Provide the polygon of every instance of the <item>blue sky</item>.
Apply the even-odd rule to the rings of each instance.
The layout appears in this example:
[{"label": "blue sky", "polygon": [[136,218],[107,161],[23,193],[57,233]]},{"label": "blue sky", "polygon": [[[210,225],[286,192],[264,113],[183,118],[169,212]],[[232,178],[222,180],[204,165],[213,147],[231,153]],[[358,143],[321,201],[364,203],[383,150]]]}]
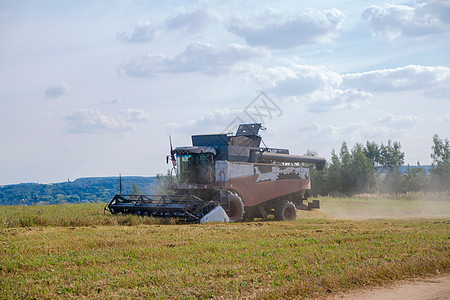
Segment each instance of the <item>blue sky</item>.
[{"label": "blue sky", "polygon": [[[0,0],[0,127],[0,184],[27,182],[56,182],[91,176],[142,175],[148,176],[166,172],[165,156],[169,149],[168,135],[172,136],[174,146],[190,145],[190,134],[226,132],[232,130],[236,122],[262,121],[267,129],[261,134],[268,147],[289,148],[293,154],[303,154],[309,149],[329,159],[332,148],[338,149],[344,140],[353,148],[354,143],[400,141],[406,164],[429,164],[433,134],[450,139],[450,1],[325,1],[305,3],[298,1],[109,1]],[[258,97],[262,91],[268,97]]]}]

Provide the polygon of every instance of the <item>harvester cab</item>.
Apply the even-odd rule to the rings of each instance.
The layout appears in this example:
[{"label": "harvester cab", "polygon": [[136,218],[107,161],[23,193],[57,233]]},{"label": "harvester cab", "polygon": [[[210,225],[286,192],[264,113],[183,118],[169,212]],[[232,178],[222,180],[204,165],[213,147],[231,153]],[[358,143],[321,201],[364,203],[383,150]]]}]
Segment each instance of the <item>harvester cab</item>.
[{"label": "harvester cab", "polygon": [[288,149],[261,147],[262,139],[258,132],[264,129],[260,123],[240,124],[235,135],[229,134],[192,135],[192,146],[178,147],[171,151],[171,158],[176,169],[177,179],[176,183],[170,187],[173,192],[169,195],[142,195],[138,197],[129,195],[116,195],[108,206],[111,213],[132,213],[157,217],[171,217],[192,222],[209,220],[218,221],[233,221],[252,220],[256,218],[265,218],[271,214],[278,220],[295,220],[297,209],[308,210],[319,207],[318,199],[309,203],[307,198],[310,185],[309,169],[304,164],[315,164],[317,170],[323,170],[326,160],[321,157],[290,155]]},{"label": "harvester cab", "polygon": [[215,148],[207,147],[202,148],[196,147],[186,147],[184,148],[178,148],[175,150],[176,156],[177,180],[179,182],[195,184],[195,183],[202,184],[213,184],[214,180],[214,157],[216,153]]}]

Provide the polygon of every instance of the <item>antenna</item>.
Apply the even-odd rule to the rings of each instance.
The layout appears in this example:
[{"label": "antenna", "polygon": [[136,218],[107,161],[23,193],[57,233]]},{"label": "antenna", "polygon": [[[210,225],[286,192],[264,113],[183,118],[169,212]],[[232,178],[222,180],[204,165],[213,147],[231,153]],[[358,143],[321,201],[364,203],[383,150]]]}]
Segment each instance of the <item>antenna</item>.
[{"label": "antenna", "polygon": [[178,173],[177,170],[177,164],[174,151],[173,150],[171,137],[169,134],[170,148],[170,158],[172,162],[172,166],[173,166],[172,168],[174,169],[176,174]]}]

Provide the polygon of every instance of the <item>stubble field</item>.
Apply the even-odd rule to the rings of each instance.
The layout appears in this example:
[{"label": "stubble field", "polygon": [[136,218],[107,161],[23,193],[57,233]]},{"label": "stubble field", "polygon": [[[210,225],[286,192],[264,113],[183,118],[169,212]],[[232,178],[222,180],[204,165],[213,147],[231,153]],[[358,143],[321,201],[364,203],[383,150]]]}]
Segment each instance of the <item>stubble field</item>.
[{"label": "stubble field", "polygon": [[391,199],[364,196],[357,198],[321,198],[322,209],[312,212],[300,212],[295,222],[281,222],[257,220],[253,222],[226,224],[163,224],[157,220],[135,216],[113,216],[103,213],[103,204],[92,204],[26,207],[0,207],[0,275],[0,299],[108,298],[160,298],[164,299],[245,298],[265,299],[270,298],[311,298],[324,297],[364,286],[374,286],[395,280],[411,278],[439,272],[446,273],[450,268],[450,202],[449,193],[422,197]]}]

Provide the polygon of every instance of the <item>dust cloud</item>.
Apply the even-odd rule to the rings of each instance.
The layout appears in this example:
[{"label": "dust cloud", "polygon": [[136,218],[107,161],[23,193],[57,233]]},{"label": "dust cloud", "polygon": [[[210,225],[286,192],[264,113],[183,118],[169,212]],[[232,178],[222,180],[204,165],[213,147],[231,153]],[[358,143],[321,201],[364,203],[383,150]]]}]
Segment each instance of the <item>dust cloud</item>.
[{"label": "dust cloud", "polygon": [[321,208],[317,211],[302,213],[299,214],[299,218],[314,218],[337,219],[356,220],[379,219],[397,219],[420,218],[434,218],[445,219],[450,218],[450,197],[446,194],[441,197],[430,199],[401,199],[357,198],[324,198],[320,199]]}]

